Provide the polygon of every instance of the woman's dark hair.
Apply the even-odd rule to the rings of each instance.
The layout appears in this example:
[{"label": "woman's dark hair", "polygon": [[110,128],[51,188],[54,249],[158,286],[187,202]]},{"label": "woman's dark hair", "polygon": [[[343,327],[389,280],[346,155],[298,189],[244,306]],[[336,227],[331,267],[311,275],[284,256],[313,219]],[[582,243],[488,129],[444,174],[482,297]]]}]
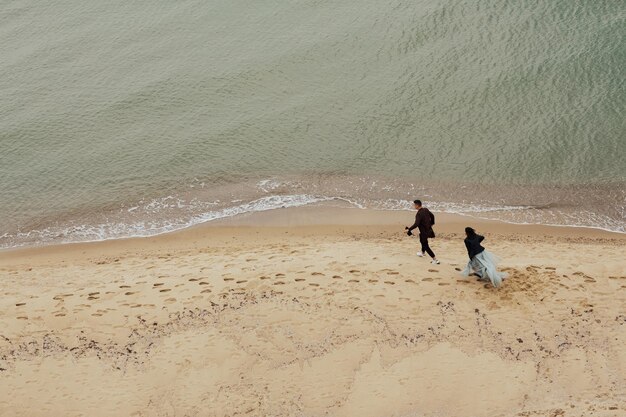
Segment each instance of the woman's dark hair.
[{"label": "woman's dark hair", "polygon": [[465,228],[465,232],[467,236],[468,237],[472,237],[476,235],[476,231],[472,228],[471,227],[467,227]]}]

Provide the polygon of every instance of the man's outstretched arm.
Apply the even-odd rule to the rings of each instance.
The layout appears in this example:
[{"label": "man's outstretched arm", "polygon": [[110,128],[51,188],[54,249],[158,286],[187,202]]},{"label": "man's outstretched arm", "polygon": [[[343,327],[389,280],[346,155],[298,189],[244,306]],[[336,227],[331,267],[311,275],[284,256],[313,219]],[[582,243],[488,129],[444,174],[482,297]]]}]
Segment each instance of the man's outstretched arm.
[{"label": "man's outstretched arm", "polygon": [[419,214],[416,214],[416,218],[414,223],[412,226],[404,228],[406,229],[404,230],[408,230],[408,233],[413,232],[411,231],[417,228],[418,228],[419,224]]}]

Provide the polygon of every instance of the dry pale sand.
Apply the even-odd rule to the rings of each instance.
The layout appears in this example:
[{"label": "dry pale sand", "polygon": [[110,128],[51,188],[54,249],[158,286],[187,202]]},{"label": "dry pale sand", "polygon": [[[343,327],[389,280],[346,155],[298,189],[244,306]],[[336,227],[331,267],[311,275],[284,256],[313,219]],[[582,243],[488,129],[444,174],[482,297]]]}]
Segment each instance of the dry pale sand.
[{"label": "dry pale sand", "polygon": [[[625,416],[626,408],[626,236],[584,229],[516,226],[438,215],[438,238],[432,243],[443,263],[437,267],[415,256],[417,241],[402,235],[402,226],[411,222],[412,214],[333,209],[287,209],[225,221],[159,237],[5,252],[0,255],[0,416],[594,416]],[[486,245],[503,259],[503,267],[512,275],[499,290],[458,275],[467,258],[459,232],[469,223],[487,235]]]}]

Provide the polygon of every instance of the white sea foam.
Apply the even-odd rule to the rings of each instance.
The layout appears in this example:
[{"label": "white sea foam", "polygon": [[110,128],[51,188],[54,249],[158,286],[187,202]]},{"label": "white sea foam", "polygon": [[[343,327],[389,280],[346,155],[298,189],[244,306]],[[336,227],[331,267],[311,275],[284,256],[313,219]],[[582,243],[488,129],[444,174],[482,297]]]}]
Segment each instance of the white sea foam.
[{"label": "white sea foam", "polygon": [[[431,210],[436,211],[455,214],[478,213],[501,212],[507,212],[532,208],[531,206],[521,206],[501,205],[501,206],[472,203],[429,202],[428,206]],[[367,206],[361,204],[356,207],[362,208],[371,208],[387,210],[411,210],[413,206],[411,201],[398,199],[385,199],[385,200],[373,202]]]},{"label": "white sea foam", "polygon": [[[333,200],[333,198],[304,195],[271,195],[249,202],[217,210],[199,213],[187,218],[161,221],[152,221],[146,220],[130,222],[119,222],[103,223],[92,225],[73,225],[62,227],[51,227],[43,229],[11,234],[5,233],[2,237],[7,239],[0,248],[5,248],[53,243],[89,242],[116,239],[138,237],[148,237],[183,229],[196,225],[220,219],[250,213],[290,207],[298,207],[320,202]],[[151,201],[144,206],[147,213],[153,213],[159,210],[171,208],[192,207],[179,199],[170,196]]]},{"label": "white sea foam", "polygon": [[[113,221],[94,224],[74,224],[0,235],[0,248],[5,248],[58,243],[87,242],[136,237],[148,237],[179,230],[203,223],[250,213],[336,201],[346,203],[351,207],[362,209],[412,211],[411,201],[401,199],[361,200],[339,196],[319,196],[307,194],[290,194],[288,195],[269,195],[247,202],[240,200],[232,200],[240,204],[217,209],[210,208],[219,205],[219,201],[202,202],[195,199],[188,201],[172,196],[159,198],[125,210],[126,212],[139,217],[129,221]],[[435,212],[451,213],[518,224],[542,224],[560,226],[587,227],[622,233],[626,232],[624,225],[608,217],[582,211],[575,216],[557,213],[539,207],[467,203],[429,202],[428,207]],[[177,210],[178,218],[150,220],[152,215],[173,210]]]},{"label": "white sea foam", "polygon": [[285,184],[283,182],[273,179],[266,179],[259,181],[257,184],[258,188],[262,190],[264,192],[269,192],[274,190]]}]

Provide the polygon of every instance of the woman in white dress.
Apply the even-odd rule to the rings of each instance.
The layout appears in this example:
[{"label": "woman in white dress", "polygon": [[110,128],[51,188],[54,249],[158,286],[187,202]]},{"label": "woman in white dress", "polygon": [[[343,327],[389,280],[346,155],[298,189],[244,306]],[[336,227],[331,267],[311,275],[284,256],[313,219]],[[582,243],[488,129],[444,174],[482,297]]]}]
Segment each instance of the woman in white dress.
[{"label": "woman in white dress", "polygon": [[483,247],[480,243],[484,240],[484,236],[478,235],[474,229],[470,227],[465,227],[466,237],[464,241],[470,259],[462,275],[468,276],[473,273],[478,276],[479,280],[490,280],[494,287],[499,287],[507,274],[503,272],[498,272],[497,269],[498,258]]}]

